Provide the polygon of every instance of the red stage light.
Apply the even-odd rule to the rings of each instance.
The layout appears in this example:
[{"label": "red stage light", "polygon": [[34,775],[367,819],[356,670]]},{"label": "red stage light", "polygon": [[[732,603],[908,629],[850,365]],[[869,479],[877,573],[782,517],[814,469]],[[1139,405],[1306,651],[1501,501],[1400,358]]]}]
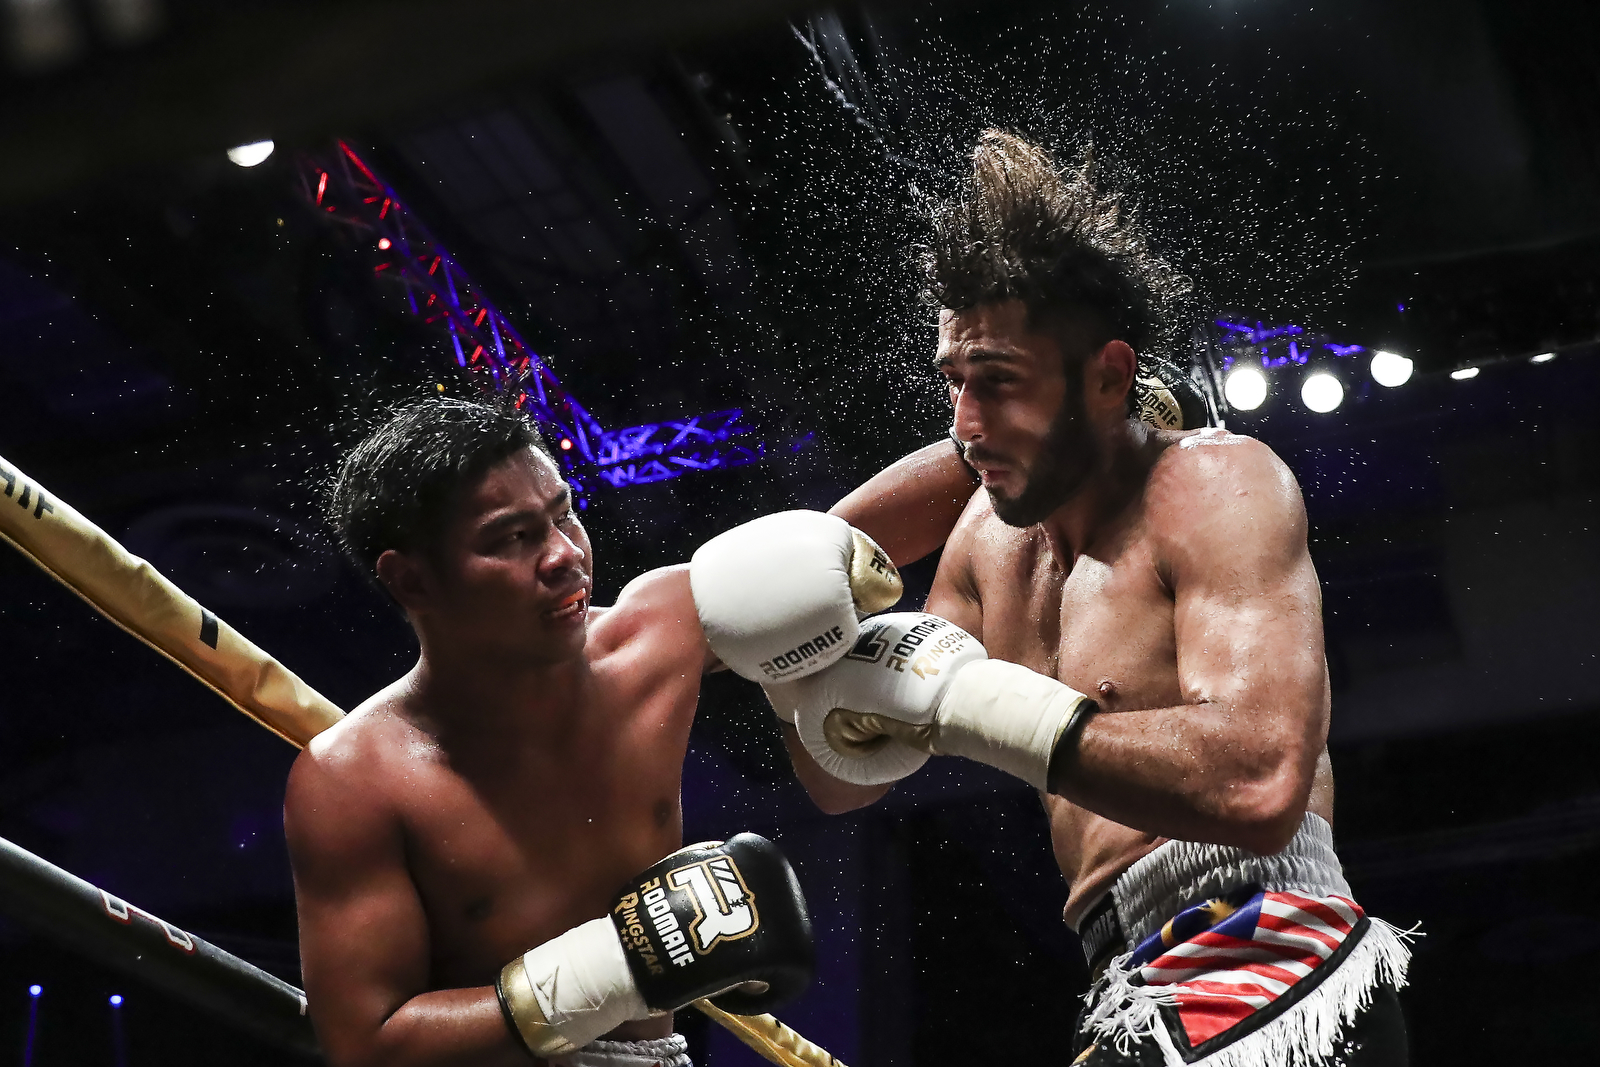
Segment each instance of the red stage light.
[{"label": "red stage light", "polygon": [[560,442],[560,446],[562,450],[569,450],[573,447],[573,443],[570,439],[564,438]]},{"label": "red stage light", "polygon": [[388,250],[391,246],[390,238],[382,237],[378,240],[377,245],[380,250]]}]

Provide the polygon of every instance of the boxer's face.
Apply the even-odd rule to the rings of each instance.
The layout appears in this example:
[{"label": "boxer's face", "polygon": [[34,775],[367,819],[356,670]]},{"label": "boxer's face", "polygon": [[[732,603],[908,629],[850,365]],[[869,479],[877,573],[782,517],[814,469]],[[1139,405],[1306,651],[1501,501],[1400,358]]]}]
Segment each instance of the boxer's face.
[{"label": "boxer's face", "polygon": [[569,488],[550,459],[531,447],[509,457],[491,469],[458,500],[435,557],[421,565],[411,599],[396,595],[430,632],[457,647],[472,646],[515,662],[558,662],[582,653],[585,641],[593,558],[587,533],[577,519]]},{"label": "boxer's face", "polygon": [[941,314],[937,364],[949,384],[957,436],[968,445],[967,458],[981,475],[998,518],[1013,526],[1027,526],[1041,521],[1080,489],[1096,462],[1097,443],[1086,416],[1081,373],[1068,373],[1057,336],[1031,328],[1023,302],[1012,300]]}]

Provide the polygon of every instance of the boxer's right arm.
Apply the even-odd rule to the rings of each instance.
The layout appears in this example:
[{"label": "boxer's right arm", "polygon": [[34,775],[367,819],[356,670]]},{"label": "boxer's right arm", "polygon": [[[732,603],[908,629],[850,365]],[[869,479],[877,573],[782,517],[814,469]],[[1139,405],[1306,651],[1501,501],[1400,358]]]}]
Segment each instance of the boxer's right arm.
[{"label": "boxer's right arm", "polygon": [[327,764],[338,756],[314,753],[315,745],[299,756],[289,778],[285,804],[285,829],[293,866],[299,922],[303,979],[313,1022],[329,1067],[442,1067],[459,1064],[486,1067],[525,1067],[530,1060],[509,1032],[493,986],[428,992],[430,960],[426,918],[406,865],[401,827],[396,816],[373,794]]}]

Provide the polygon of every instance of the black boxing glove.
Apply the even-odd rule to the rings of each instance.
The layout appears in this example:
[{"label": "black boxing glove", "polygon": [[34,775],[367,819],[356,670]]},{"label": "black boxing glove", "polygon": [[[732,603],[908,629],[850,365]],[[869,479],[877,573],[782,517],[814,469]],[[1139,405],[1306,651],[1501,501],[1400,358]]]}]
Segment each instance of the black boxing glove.
[{"label": "black boxing glove", "polygon": [[1211,424],[1209,407],[1199,385],[1181,369],[1165,360],[1140,355],[1132,388],[1133,404],[1140,419],[1160,429],[1175,430],[1197,429]]},{"label": "black boxing glove", "polygon": [[670,1010],[707,997],[723,1010],[742,1015],[768,1012],[802,993],[813,977],[814,955],[810,922],[801,889],[787,860],[771,842],[753,833],[742,833],[725,842],[707,842],[680,849],[639,876],[617,899],[610,914],[637,986],[650,1007]]},{"label": "black boxing glove", "polygon": [[765,1011],[801,993],[810,980],[815,963],[809,919],[794,873],[774,844],[747,832],[728,841],[693,844],[670,855],[639,875],[616,899],[608,917],[589,921],[511,961],[502,971],[496,990],[509,1025],[533,1055],[546,1058],[568,1055],[625,1022],[671,1011],[703,997],[712,997],[722,1009],[744,1015]]}]

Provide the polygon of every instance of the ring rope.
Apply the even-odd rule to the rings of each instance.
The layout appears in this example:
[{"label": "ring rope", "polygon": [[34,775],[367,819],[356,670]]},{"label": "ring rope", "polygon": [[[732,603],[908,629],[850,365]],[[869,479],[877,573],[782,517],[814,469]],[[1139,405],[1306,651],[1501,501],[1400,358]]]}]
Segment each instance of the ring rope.
[{"label": "ring rope", "polygon": [[[283,666],[66,503],[0,456],[0,537],[115,624],[178,665],[233,706],[298,748],[342,718],[345,713]],[[778,1067],[846,1067],[831,1055],[770,1015],[734,1016],[701,999],[692,1005]]]},{"label": "ring rope", "polygon": [[0,536],[115,624],[165,656],[252,719],[299,747],[343,717],[343,712],[257,646],[253,644],[59,498],[0,456]]}]

